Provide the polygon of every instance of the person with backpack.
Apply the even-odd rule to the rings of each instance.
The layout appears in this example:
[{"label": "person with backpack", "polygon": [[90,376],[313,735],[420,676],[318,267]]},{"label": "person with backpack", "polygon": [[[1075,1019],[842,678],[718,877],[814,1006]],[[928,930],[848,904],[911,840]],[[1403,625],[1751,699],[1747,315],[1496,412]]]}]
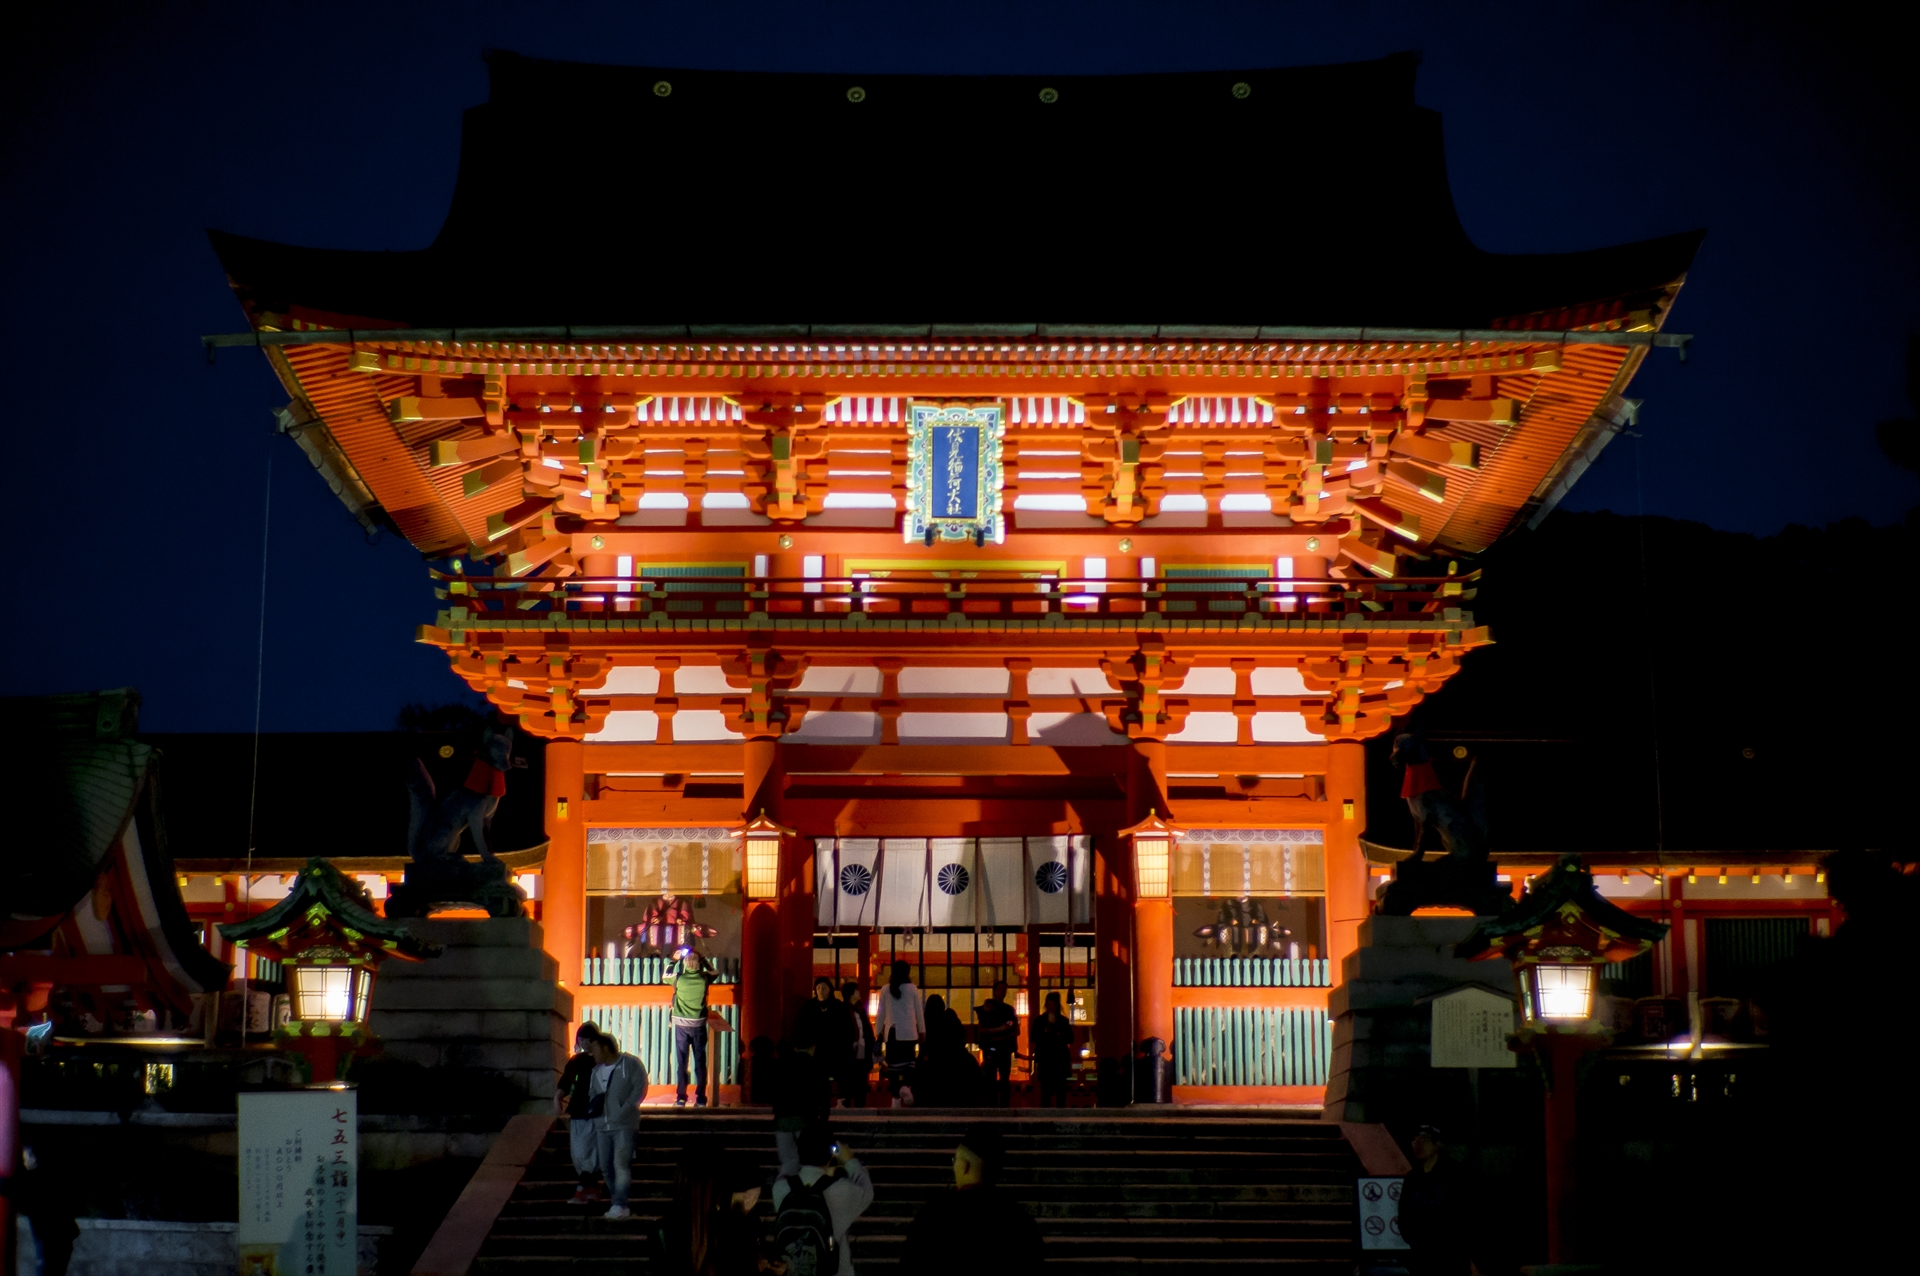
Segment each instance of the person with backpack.
[{"label": "person with backpack", "polygon": [[967,1276],[989,1268],[999,1276],[1038,1276],[1044,1263],[1043,1240],[1037,1224],[1025,1205],[997,1184],[1004,1162],[1004,1144],[997,1129],[979,1128],[967,1132],[956,1149],[953,1162],[954,1189],[932,1196],[920,1209],[909,1229],[898,1270],[917,1276]]},{"label": "person with backpack", "polygon": [[611,1195],[611,1206],[604,1216],[609,1219],[624,1219],[632,1217],[628,1204],[640,1106],[649,1084],[644,1064],[634,1055],[621,1053],[616,1038],[601,1034],[590,1044],[595,1062],[589,1086],[588,1114],[592,1118],[598,1138],[598,1159]]},{"label": "person with backpack", "polygon": [[851,1224],[873,1203],[874,1188],[863,1164],[833,1139],[825,1123],[813,1123],[799,1133],[800,1168],[796,1174],[784,1174],[774,1182],[774,1260],[785,1265],[786,1276],[853,1276],[854,1268],[847,1236]]},{"label": "person with backpack", "polygon": [[576,1032],[574,1055],[570,1057],[559,1079],[556,1095],[556,1109],[568,1118],[571,1160],[578,1177],[578,1185],[570,1203],[578,1205],[588,1204],[600,1198],[595,1181],[600,1168],[598,1158],[598,1134],[588,1112],[595,1062],[591,1045],[601,1034],[596,1024],[586,1021]]},{"label": "person with backpack", "polygon": [[690,948],[684,947],[676,951],[675,960],[665,965],[665,980],[672,988],[670,1015],[673,1033],[676,1082],[676,1107],[686,1107],[690,1052],[696,1081],[695,1107],[707,1105],[708,988],[718,977],[702,955]]}]

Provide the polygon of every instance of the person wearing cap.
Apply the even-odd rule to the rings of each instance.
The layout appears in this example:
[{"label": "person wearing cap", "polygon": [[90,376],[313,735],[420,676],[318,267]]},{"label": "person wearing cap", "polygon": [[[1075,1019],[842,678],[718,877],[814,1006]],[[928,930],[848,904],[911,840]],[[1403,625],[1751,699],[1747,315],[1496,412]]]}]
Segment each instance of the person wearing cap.
[{"label": "person wearing cap", "polygon": [[1038,1276],[1044,1260],[1042,1236],[1028,1208],[997,1183],[1004,1163],[1004,1147],[999,1131],[983,1127],[966,1132],[956,1149],[953,1162],[954,1189],[934,1195],[922,1206],[909,1229],[899,1268],[916,1276],[959,1276],[990,1268],[999,1276]]},{"label": "person wearing cap", "polygon": [[1400,1231],[1411,1248],[1410,1269],[1419,1276],[1466,1276],[1471,1267],[1461,1217],[1468,1204],[1465,1191],[1449,1159],[1444,1155],[1445,1141],[1440,1129],[1430,1123],[1418,1126],[1408,1145],[1412,1167],[1403,1182],[1399,1208]]}]

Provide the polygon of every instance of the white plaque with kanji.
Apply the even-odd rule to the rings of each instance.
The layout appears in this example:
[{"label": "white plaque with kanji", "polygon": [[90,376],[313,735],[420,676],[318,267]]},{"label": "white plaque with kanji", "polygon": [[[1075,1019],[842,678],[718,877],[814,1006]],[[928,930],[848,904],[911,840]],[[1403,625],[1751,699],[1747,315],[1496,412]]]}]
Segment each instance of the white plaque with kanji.
[{"label": "white plaque with kanji", "polygon": [[239,1215],[237,1237],[240,1276],[355,1276],[357,1265],[357,1100],[351,1088],[239,1094]]},{"label": "white plaque with kanji", "polygon": [[1433,1067],[1462,1068],[1514,1068],[1518,1061],[1508,1046],[1507,1038],[1514,1030],[1514,1005],[1512,999],[1483,988],[1466,986],[1440,996],[1431,1003],[1432,1015],[1429,1061]]}]

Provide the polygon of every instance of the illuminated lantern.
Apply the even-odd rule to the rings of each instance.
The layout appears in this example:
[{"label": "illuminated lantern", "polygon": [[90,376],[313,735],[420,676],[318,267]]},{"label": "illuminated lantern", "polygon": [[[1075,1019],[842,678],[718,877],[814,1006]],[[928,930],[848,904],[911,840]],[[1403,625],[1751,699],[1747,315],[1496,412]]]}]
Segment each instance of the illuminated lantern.
[{"label": "illuminated lantern", "polygon": [[1638,918],[1601,897],[1578,856],[1566,856],[1553,870],[1533,880],[1531,890],[1502,915],[1480,920],[1471,935],[1455,947],[1455,955],[1474,960],[1506,959],[1512,963],[1522,997],[1525,1022],[1516,1044],[1538,1055],[1547,1088],[1545,1120],[1549,1263],[1568,1262],[1575,1247],[1571,1233],[1575,1195],[1574,1167],[1576,1070],[1581,1054],[1610,1043],[1611,1031],[1593,1013],[1601,965],[1632,960],[1667,935],[1668,925]]},{"label": "illuminated lantern", "polygon": [[1148,817],[1132,827],[1120,831],[1120,835],[1132,838],[1138,897],[1142,899],[1169,899],[1171,848],[1173,841],[1184,831],[1166,823],[1153,811]]},{"label": "illuminated lantern", "polygon": [[363,886],[338,872],[326,859],[314,858],[300,871],[286,897],[274,908],[244,922],[222,925],[219,930],[230,943],[245,944],[250,952],[280,962],[286,971],[292,1020],[277,1029],[273,1044],[303,1056],[314,1084],[332,1083],[349,1057],[372,1053],[379,1044],[366,1027],[377,968],[387,958],[415,961],[439,955],[441,946],[416,939],[403,923],[378,917]]},{"label": "illuminated lantern", "polygon": [[782,838],[795,832],[769,820],[763,810],[760,815],[737,832],[743,841],[745,863],[744,888],[748,900],[773,900],[778,896],[779,862]]}]

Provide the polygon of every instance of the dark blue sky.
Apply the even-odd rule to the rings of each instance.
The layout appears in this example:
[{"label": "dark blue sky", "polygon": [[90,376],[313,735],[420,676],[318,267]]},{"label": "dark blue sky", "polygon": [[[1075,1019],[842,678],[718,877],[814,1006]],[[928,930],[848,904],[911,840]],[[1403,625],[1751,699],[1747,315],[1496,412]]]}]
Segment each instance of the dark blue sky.
[{"label": "dark blue sky", "polygon": [[[461,690],[439,656],[408,641],[434,605],[418,561],[402,541],[370,546],[289,442],[270,439],[270,410],[286,399],[261,359],[236,351],[207,368],[196,338],[244,325],[203,235],[206,226],[311,245],[414,249],[435,235],[454,182],[461,111],[486,97],[485,47],[570,59],[766,70],[1094,73],[1289,65],[1422,51],[1420,101],[1444,113],[1454,198],[1470,235],[1489,251],[1574,250],[1703,226],[1711,231],[1669,328],[1699,335],[1688,365],[1660,351],[1639,378],[1645,509],[1755,533],[1856,515],[1885,524],[1920,501],[1920,481],[1884,464],[1871,438],[1875,421],[1904,414],[1902,341],[1920,326],[1914,134],[1902,36],[1853,26],[1841,7],[1667,4],[900,3],[424,4],[36,6],[0,56],[0,257],[8,302],[0,316],[16,365],[7,415],[15,445],[13,651],[0,690],[30,694],[132,683],[144,690],[149,730],[245,730],[252,722],[263,491],[270,449],[275,457],[263,717],[267,730],[383,728],[403,701],[450,698]],[[619,145],[584,132],[527,163],[548,197],[574,183],[589,198],[596,164],[617,161]],[[1577,487],[1568,508],[1635,510],[1634,444],[1620,443]],[[1384,200],[1397,197],[1392,151],[1329,138],[1324,159]],[[801,184],[820,153],[798,144],[771,153]]]}]

